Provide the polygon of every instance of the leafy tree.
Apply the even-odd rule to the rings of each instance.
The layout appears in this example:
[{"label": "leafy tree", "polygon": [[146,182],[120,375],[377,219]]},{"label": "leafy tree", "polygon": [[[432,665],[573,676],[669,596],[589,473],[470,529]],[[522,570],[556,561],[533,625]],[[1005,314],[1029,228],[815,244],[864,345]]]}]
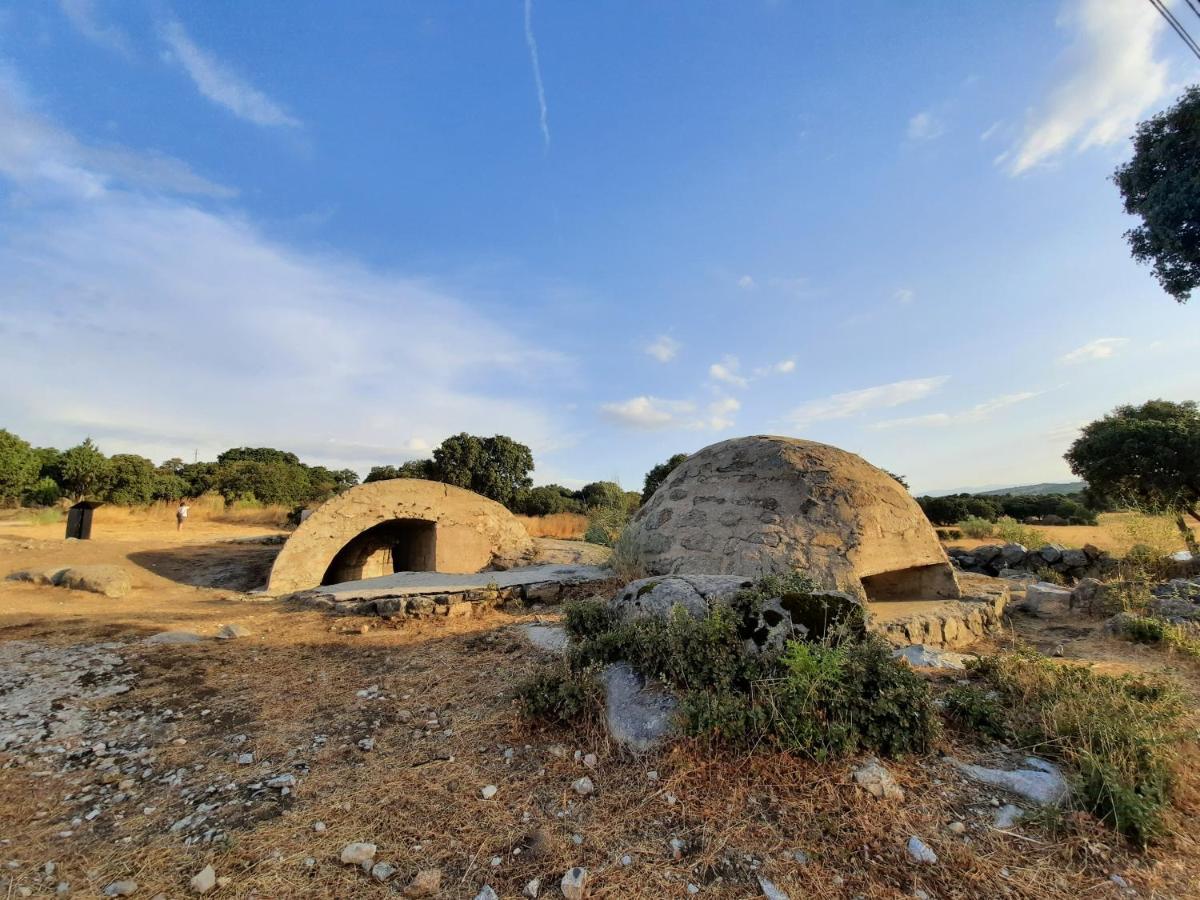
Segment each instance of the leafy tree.
[{"label": "leafy tree", "polygon": [[308,467],[308,472],[312,493],[311,499],[325,499],[358,484],[358,474],[352,470],[346,469],[334,471],[322,466]]},{"label": "leafy tree", "polygon": [[579,491],[579,497],[587,509],[612,508],[610,509],[624,509],[626,505],[624,490],[616,483],[609,481],[601,481],[587,484]]},{"label": "leafy tree", "polygon": [[64,491],[76,500],[81,500],[90,495],[100,495],[103,491],[108,471],[108,460],[89,436],[80,444],[65,451],[59,460],[60,484]]},{"label": "leafy tree", "polygon": [[887,474],[901,485],[908,491],[909,486],[905,476],[901,475],[885,470]]},{"label": "leafy tree", "polygon": [[1200,522],[1200,410],[1194,400],[1179,403],[1158,399],[1139,406],[1121,406],[1105,417],[1086,425],[1065,456],[1073,472],[1088,482],[1089,489],[1103,495],[1176,512],[1176,520],[1190,547],[1196,546],[1183,517],[1184,512]]},{"label": "leafy tree", "polygon": [[181,476],[169,471],[164,471],[161,466],[155,473],[153,488],[153,496],[154,500],[175,501],[188,497],[194,496],[190,482]]},{"label": "leafy tree", "polygon": [[526,515],[539,516],[582,511],[582,505],[571,490],[559,485],[543,485],[521,492],[515,504],[515,511]]},{"label": "leafy tree", "polygon": [[54,479],[47,477],[42,477],[26,493],[24,502],[36,506],[52,506],[61,498],[61,491],[58,484]]},{"label": "leafy tree", "polygon": [[366,483],[399,478],[413,478],[433,480],[437,480],[433,460],[413,460],[404,463],[399,467],[388,465],[372,467],[364,481]]},{"label": "leafy tree", "polygon": [[39,479],[50,478],[57,482],[62,478],[60,469],[62,453],[54,447],[46,447],[44,448],[35,448],[34,452],[37,456],[39,461],[39,470],[38,475]]},{"label": "leafy tree", "polygon": [[178,475],[183,469],[185,465],[184,461],[178,457],[174,457],[162,462],[158,468],[160,472]]},{"label": "leafy tree", "polygon": [[179,497],[198,497],[216,489],[219,468],[216,463],[208,462],[197,462],[182,465],[175,474],[187,483],[187,489]]},{"label": "leafy tree", "polygon": [[243,447],[239,448],[232,448],[218,455],[217,460],[217,465],[224,465],[237,462],[248,461],[262,463],[278,463],[296,466],[300,465],[300,460],[295,454],[272,448],[258,447]]},{"label": "leafy tree", "polygon": [[688,454],[679,453],[672,455],[666,462],[655,465],[645,476],[644,485],[641,496],[641,503],[647,502],[673,469],[688,458]]},{"label": "leafy tree", "polygon": [[0,429],[0,504],[17,504],[25,492],[35,484],[40,470],[39,456],[29,443],[6,430]]},{"label": "leafy tree", "polygon": [[1142,223],[1126,232],[1125,236],[1137,261],[1152,264],[1155,276],[1165,291],[1180,303],[1185,303],[1200,282],[1200,160],[1200,85],[1188,88],[1174,106],[1140,124],[1133,139],[1134,155],[1130,161],[1117,168],[1113,178],[1123,196],[1125,212],[1142,218]]},{"label": "leafy tree", "polygon": [[246,459],[218,466],[214,487],[229,504],[242,500],[255,500],[263,504],[292,505],[307,502],[312,496],[312,487],[306,467],[281,461],[264,462]]},{"label": "leafy tree", "polygon": [[133,454],[116,454],[109,459],[104,496],[109,502],[130,505],[149,503],[154,496],[157,477],[155,466],[149,459]]},{"label": "leafy tree", "polygon": [[534,468],[531,448],[502,435],[483,438],[463,433],[446,438],[433,452],[433,464],[437,480],[471,490],[510,507],[514,505],[521,491],[529,489],[533,483],[528,473]]}]

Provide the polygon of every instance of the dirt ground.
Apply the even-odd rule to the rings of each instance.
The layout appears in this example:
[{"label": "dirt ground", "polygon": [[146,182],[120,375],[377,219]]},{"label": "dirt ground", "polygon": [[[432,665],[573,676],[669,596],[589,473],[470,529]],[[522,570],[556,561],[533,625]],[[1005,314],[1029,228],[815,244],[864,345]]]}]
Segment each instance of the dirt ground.
[{"label": "dirt ground", "polygon": [[[60,882],[75,896],[94,897],[120,878],[137,881],[136,897],[189,897],[188,880],[209,863],[226,882],[208,897],[394,897],[422,868],[442,870],[440,897],[471,898],[487,883],[502,897],[517,897],[537,877],[544,897],[562,896],[558,884],[570,866],[587,866],[592,897],[759,897],[761,874],[792,898],[833,897],[1063,898],[1127,896],[1109,877],[1117,873],[1139,897],[1199,897],[1200,850],[1193,828],[1200,792],[1189,767],[1174,834],[1143,854],[1085,816],[1076,818],[1068,836],[1055,840],[1033,823],[1001,831],[992,825],[995,807],[1012,798],[966,782],[939,756],[886,763],[908,795],[904,801],[878,801],[857,790],[849,776],[859,759],[817,764],[770,752],[736,758],[690,744],[640,758],[624,754],[593,731],[531,727],[515,711],[512,687],[544,659],[517,632],[518,623],[553,618],[553,610],[422,621],[394,629],[374,620],[332,618],[248,593],[263,582],[277,546],[249,542],[271,529],[211,523],[177,534],[170,522],[98,533],[90,542],[63,542],[60,527],[0,525],[0,576],[19,569],[106,561],[129,569],[135,588],[123,599],[0,580],[0,748],[0,823],[0,886],[9,896],[53,896]],[[1016,622],[1016,629],[1043,649],[1114,671],[1167,670],[1198,694],[1196,669],[1157,652],[1110,640],[1095,621]],[[397,871],[385,884],[338,860],[341,849],[351,841],[370,841]],[[202,635],[199,644],[142,644],[148,635],[177,628]],[[919,835],[940,857],[933,865],[911,862],[904,849],[909,835]],[[235,641],[210,639],[224,624],[242,624],[251,634]],[[583,774],[594,780],[596,793],[581,798],[570,787]],[[942,751],[971,757],[950,735]],[[499,789],[489,801],[480,792],[488,784]],[[596,754],[594,769],[575,757]]]}]

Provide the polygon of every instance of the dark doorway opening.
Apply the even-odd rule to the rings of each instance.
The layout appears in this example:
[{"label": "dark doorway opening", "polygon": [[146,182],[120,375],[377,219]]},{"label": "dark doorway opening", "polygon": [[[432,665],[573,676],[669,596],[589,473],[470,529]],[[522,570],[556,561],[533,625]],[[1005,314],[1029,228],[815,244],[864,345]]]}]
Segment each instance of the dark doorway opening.
[{"label": "dark doorway opening", "polygon": [[372,578],[403,571],[436,571],[436,523],[417,519],[395,519],[369,528],[352,539],[334,556],[322,580],[322,585],[327,585]]},{"label": "dark doorway opening", "polygon": [[946,564],[934,564],[880,573],[862,577],[861,582],[868,599],[872,601],[908,601],[958,598],[960,593],[951,568]]}]

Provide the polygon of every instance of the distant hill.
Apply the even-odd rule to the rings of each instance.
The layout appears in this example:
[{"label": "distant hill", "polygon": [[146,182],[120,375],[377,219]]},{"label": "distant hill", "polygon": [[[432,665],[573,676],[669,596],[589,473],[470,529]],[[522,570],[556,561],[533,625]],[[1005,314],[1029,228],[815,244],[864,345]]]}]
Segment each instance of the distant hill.
[{"label": "distant hill", "polygon": [[1034,496],[1052,494],[1072,494],[1084,492],[1087,483],[1081,482],[1057,483],[1043,483],[1010,487],[985,491],[982,495],[999,495],[1003,494],[1019,496]]},{"label": "distant hill", "polygon": [[1051,494],[1073,494],[1082,492],[1086,487],[1085,482],[1071,482],[1069,483],[1042,483],[1030,485],[999,487],[989,485],[927,492],[927,496],[937,497],[955,494],[973,494],[982,496],[1001,495],[1016,495],[1033,496]]}]

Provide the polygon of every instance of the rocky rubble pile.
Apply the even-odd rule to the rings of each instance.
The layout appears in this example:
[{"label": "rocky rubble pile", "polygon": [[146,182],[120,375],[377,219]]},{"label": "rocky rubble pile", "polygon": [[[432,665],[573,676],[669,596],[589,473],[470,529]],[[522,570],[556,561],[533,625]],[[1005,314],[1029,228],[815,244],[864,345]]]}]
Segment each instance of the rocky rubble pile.
[{"label": "rocky rubble pile", "polygon": [[1093,545],[1088,544],[1079,549],[1069,549],[1060,545],[1050,544],[1031,550],[1020,544],[1011,543],[1003,545],[984,545],[973,548],[950,547],[947,553],[955,567],[963,571],[1002,577],[1016,578],[1052,571],[1072,579],[1086,577],[1103,577],[1115,569],[1116,563],[1113,558]]}]

